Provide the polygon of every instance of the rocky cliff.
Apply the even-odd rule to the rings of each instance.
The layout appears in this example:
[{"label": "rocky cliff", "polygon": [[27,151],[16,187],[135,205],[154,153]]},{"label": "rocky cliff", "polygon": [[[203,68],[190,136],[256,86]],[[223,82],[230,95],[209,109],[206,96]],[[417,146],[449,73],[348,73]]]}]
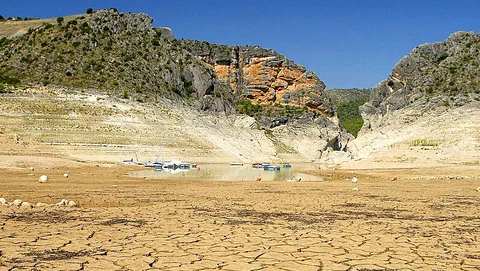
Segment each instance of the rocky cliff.
[{"label": "rocky cliff", "polygon": [[361,133],[366,133],[388,123],[390,116],[399,110],[411,108],[415,113],[404,116],[406,122],[413,121],[424,113],[433,109],[440,110],[461,106],[476,100],[480,100],[480,73],[478,68],[480,64],[480,35],[469,32],[458,32],[449,36],[446,41],[418,46],[411,53],[400,60],[393,69],[389,77],[373,88],[369,101],[360,108],[365,122]]},{"label": "rocky cliff", "polygon": [[182,40],[183,48],[187,48],[214,69],[219,79],[228,83],[235,93],[243,95],[255,104],[270,105],[279,104],[303,107],[328,118],[335,118],[335,112],[324,92],[325,85],[314,72],[309,72],[302,66],[295,63],[284,56],[272,50],[262,48],[258,46],[229,46],[189,40]]},{"label": "rocky cliff", "polygon": [[364,124],[357,138],[349,143],[348,148],[356,158],[364,158],[364,162],[387,163],[394,168],[399,162],[404,168],[409,163],[423,166],[442,165],[450,163],[469,164],[478,164],[480,147],[480,74],[479,70],[480,60],[480,35],[469,32],[458,32],[449,36],[446,41],[418,46],[396,64],[389,77],[374,87],[367,103],[359,108],[364,120]]}]

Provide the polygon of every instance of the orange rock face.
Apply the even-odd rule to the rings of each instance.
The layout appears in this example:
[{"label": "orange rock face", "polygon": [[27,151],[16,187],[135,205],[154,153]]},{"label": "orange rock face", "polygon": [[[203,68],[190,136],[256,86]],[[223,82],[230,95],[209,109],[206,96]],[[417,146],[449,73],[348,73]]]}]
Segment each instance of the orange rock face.
[{"label": "orange rock face", "polygon": [[331,117],[335,115],[324,92],[325,84],[313,72],[309,72],[302,66],[273,51],[256,46],[234,46],[214,45],[198,42],[190,46],[198,57],[214,69],[218,78],[228,84],[234,92],[247,98],[253,103],[267,105],[278,104],[305,107],[327,117]]}]

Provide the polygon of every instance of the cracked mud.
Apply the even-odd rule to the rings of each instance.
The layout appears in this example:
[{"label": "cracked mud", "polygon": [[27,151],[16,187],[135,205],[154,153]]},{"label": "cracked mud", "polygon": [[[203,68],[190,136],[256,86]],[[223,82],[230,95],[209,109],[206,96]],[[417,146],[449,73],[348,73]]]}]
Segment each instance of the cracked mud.
[{"label": "cracked mud", "polygon": [[[81,208],[44,207],[26,210],[12,207],[0,207],[0,270],[480,270],[480,194],[474,189],[480,185],[480,180],[416,180],[405,173],[401,181],[392,182],[380,172],[354,185],[341,177],[333,178],[328,182],[306,183],[266,182],[202,182],[141,180],[116,177],[123,169],[86,167],[72,170],[69,180],[55,179],[64,169],[50,169],[51,182],[42,186],[22,172],[3,172],[1,197],[54,203],[58,198],[71,198],[80,202]],[[85,180],[79,172],[95,172],[95,177]]]}]

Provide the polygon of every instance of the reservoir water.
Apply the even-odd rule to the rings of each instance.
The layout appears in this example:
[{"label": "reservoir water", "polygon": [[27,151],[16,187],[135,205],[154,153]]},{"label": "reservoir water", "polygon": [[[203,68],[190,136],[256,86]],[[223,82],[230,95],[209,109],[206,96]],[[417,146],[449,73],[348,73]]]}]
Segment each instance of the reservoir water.
[{"label": "reservoir water", "polygon": [[171,179],[207,181],[255,181],[259,179],[262,181],[323,181],[325,180],[321,177],[298,172],[308,168],[305,166],[295,166],[291,168],[283,168],[279,171],[267,171],[262,168],[253,168],[249,163],[242,166],[231,166],[227,164],[206,164],[204,165],[198,165],[197,168],[193,168],[189,170],[180,169],[174,170],[158,170],[148,169],[140,171],[134,171],[130,173],[130,177],[154,179]]}]

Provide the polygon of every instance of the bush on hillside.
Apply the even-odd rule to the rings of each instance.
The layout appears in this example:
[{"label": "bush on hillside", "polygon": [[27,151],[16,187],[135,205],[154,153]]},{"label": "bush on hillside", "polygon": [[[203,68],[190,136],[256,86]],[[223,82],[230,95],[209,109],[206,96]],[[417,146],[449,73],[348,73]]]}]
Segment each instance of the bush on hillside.
[{"label": "bush on hillside", "polygon": [[92,14],[93,12],[93,8],[88,8],[87,7],[86,14]]},{"label": "bush on hillside", "polygon": [[261,110],[261,105],[257,104],[252,104],[251,101],[250,101],[246,99],[242,99],[238,101],[236,107],[239,113],[244,114],[246,114],[250,116],[254,116],[253,115]]},{"label": "bush on hillside", "polygon": [[359,107],[367,101],[369,97],[364,97],[357,99],[338,103],[338,116],[340,124],[345,128],[345,130],[356,137],[358,133],[363,125],[363,120],[359,111]]}]

